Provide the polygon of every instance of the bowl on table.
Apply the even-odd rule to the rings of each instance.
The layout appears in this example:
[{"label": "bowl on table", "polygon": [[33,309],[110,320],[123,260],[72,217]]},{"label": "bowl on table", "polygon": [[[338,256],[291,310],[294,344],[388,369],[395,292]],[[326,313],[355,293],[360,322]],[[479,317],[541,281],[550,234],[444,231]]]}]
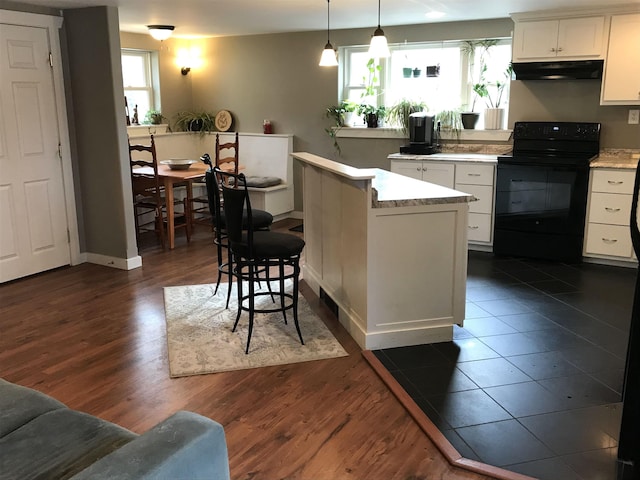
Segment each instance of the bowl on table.
[{"label": "bowl on table", "polygon": [[161,161],[160,160],[160,164],[167,165],[172,170],[185,170],[190,168],[190,166],[198,162],[197,160],[187,159],[170,159]]}]

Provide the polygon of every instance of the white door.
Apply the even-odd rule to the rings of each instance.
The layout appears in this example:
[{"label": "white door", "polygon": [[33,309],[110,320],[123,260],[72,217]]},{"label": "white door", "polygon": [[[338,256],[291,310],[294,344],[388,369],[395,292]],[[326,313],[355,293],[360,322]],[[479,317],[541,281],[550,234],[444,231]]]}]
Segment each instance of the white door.
[{"label": "white door", "polygon": [[69,264],[70,258],[62,167],[59,151],[59,129],[52,69],[49,63],[49,41],[47,29],[42,28],[0,24],[0,282],[6,281]]}]

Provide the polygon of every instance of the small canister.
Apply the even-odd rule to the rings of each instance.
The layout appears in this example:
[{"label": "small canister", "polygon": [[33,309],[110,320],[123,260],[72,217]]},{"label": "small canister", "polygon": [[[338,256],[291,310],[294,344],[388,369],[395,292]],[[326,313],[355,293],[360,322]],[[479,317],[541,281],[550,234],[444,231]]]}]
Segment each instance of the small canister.
[{"label": "small canister", "polygon": [[266,134],[272,134],[272,125],[270,120],[266,119],[263,122],[263,133]]}]

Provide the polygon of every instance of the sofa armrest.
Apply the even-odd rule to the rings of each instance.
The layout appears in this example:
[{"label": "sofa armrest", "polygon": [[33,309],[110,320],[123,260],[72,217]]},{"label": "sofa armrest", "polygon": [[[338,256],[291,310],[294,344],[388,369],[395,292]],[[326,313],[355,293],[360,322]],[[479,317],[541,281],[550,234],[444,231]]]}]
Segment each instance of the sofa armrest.
[{"label": "sofa armrest", "polygon": [[72,478],[75,480],[126,479],[136,480],[151,479],[193,479],[230,480],[227,450],[223,427],[216,422],[192,412],[180,411],[163,421],[147,432],[99,460]]}]

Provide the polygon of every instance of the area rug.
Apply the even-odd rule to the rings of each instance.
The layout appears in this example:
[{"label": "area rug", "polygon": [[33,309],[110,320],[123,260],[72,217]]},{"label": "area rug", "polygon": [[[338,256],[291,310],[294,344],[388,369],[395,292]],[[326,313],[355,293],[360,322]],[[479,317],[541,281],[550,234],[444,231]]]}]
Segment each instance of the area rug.
[{"label": "area rug", "polygon": [[[249,354],[245,354],[248,329],[248,313],[244,311],[235,332],[231,331],[237,312],[234,286],[228,310],[226,308],[227,284],[221,285],[214,296],[215,284],[173,286],[164,288],[164,297],[170,376],[175,377],[204,374],[341,357],[348,354],[310,307],[302,295],[299,296],[298,314],[300,327],[305,344],[301,345],[290,310],[287,314],[288,324],[284,324],[282,312],[255,315]],[[273,304],[269,296],[258,297],[257,308],[265,302]],[[290,280],[286,289],[291,290]]]}]

